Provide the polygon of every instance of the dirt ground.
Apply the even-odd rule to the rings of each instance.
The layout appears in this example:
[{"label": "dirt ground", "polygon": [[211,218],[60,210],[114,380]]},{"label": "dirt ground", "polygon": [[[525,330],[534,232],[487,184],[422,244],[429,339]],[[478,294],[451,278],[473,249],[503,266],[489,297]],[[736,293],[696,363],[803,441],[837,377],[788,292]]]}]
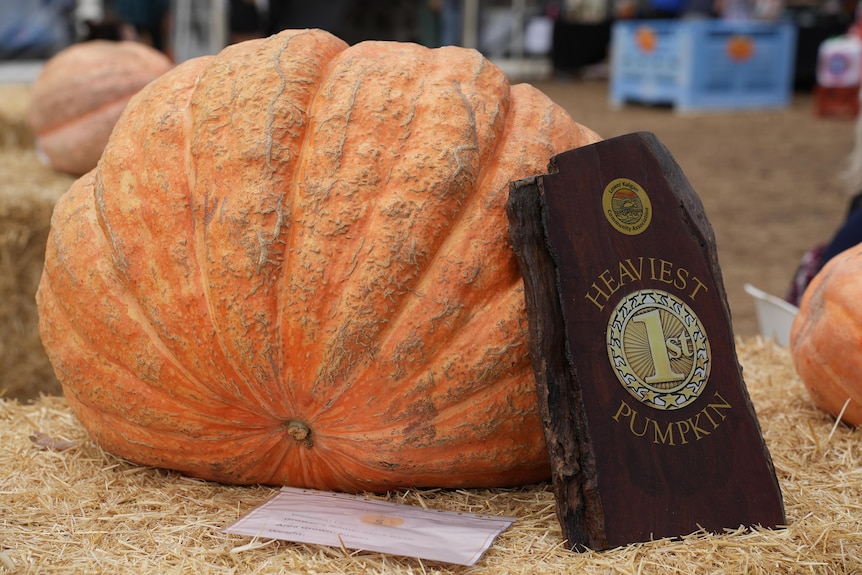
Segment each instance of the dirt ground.
[{"label": "dirt ground", "polygon": [[607,138],[641,130],[653,132],[669,149],[700,197],[715,232],[720,263],[737,336],[750,336],[759,332],[753,300],[742,288],[746,282],[783,298],[803,252],[828,239],[844,217],[848,198],[841,172],[845,169],[854,143],[854,120],[845,116],[816,117],[813,94],[795,93],[790,107],[775,110],[681,114],[671,108],[630,104],[617,108],[609,105],[606,81],[567,81],[534,83],[580,122]]}]

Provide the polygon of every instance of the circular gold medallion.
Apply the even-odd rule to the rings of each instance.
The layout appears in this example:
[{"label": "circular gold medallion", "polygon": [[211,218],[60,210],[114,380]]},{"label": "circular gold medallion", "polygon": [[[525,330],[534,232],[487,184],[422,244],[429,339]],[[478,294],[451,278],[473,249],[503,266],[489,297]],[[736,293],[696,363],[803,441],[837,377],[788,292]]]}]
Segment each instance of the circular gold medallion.
[{"label": "circular gold medallion", "polygon": [[704,329],[698,317],[683,301],[672,294],[658,289],[646,289],[633,292],[619,302],[610,316],[607,333],[607,346],[610,363],[618,379],[631,395],[650,407],[663,410],[679,409],[696,400],[704,390],[709,376],[711,361],[710,346]]},{"label": "circular gold medallion", "polygon": [[602,200],[604,214],[610,224],[619,231],[628,235],[637,235],[644,231],[650,224],[652,215],[652,208],[650,200],[645,191],[634,181],[624,178],[618,178],[609,183],[604,190]]}]

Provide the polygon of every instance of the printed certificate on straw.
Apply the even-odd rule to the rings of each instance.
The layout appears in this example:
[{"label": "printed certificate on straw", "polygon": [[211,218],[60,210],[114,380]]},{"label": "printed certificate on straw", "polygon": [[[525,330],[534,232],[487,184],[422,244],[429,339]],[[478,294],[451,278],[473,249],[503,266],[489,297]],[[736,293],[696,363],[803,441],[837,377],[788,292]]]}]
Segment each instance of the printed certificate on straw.
[{"label": "printed certificate on straw", "polygon": [[225,529],[229,533],[372,551],[464,565],[473,565],[489,547],[497,535],[510,526],[515,518],[488,516],[447,511],[429,510],[418,507],[338,493],[284,487],[273,497]]}]

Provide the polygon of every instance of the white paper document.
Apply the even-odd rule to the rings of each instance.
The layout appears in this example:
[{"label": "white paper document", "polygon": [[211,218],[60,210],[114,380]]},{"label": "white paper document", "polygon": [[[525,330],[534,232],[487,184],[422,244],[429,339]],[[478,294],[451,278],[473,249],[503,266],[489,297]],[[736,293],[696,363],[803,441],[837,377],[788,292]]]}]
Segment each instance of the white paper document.
[{"label": "white paper document", "polygon": [[346,494],[284,487],[273,497],[224,530],[229,533],[372,551],[464,565],[473,565],[490,546],[496,536],[510,526],[515,518],[489,516],[447,511],[431,510]]}]

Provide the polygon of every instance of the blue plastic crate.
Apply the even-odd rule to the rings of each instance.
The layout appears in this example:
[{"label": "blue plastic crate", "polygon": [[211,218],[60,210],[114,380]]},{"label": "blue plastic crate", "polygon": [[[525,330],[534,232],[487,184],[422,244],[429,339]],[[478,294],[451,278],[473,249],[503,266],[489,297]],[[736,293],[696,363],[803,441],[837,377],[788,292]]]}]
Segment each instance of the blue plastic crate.
[{"label": "blue plastic crate", "polygon": [[653,104],[670,104],[680,111],[719,110],[783,107],[791,101],[797,32],[794,23],[784,21],[775,23],[702,19],[698,20],[636,20],[615,22],[612,31],[610,93],[611,103],[619,106],[629,101]]}]

